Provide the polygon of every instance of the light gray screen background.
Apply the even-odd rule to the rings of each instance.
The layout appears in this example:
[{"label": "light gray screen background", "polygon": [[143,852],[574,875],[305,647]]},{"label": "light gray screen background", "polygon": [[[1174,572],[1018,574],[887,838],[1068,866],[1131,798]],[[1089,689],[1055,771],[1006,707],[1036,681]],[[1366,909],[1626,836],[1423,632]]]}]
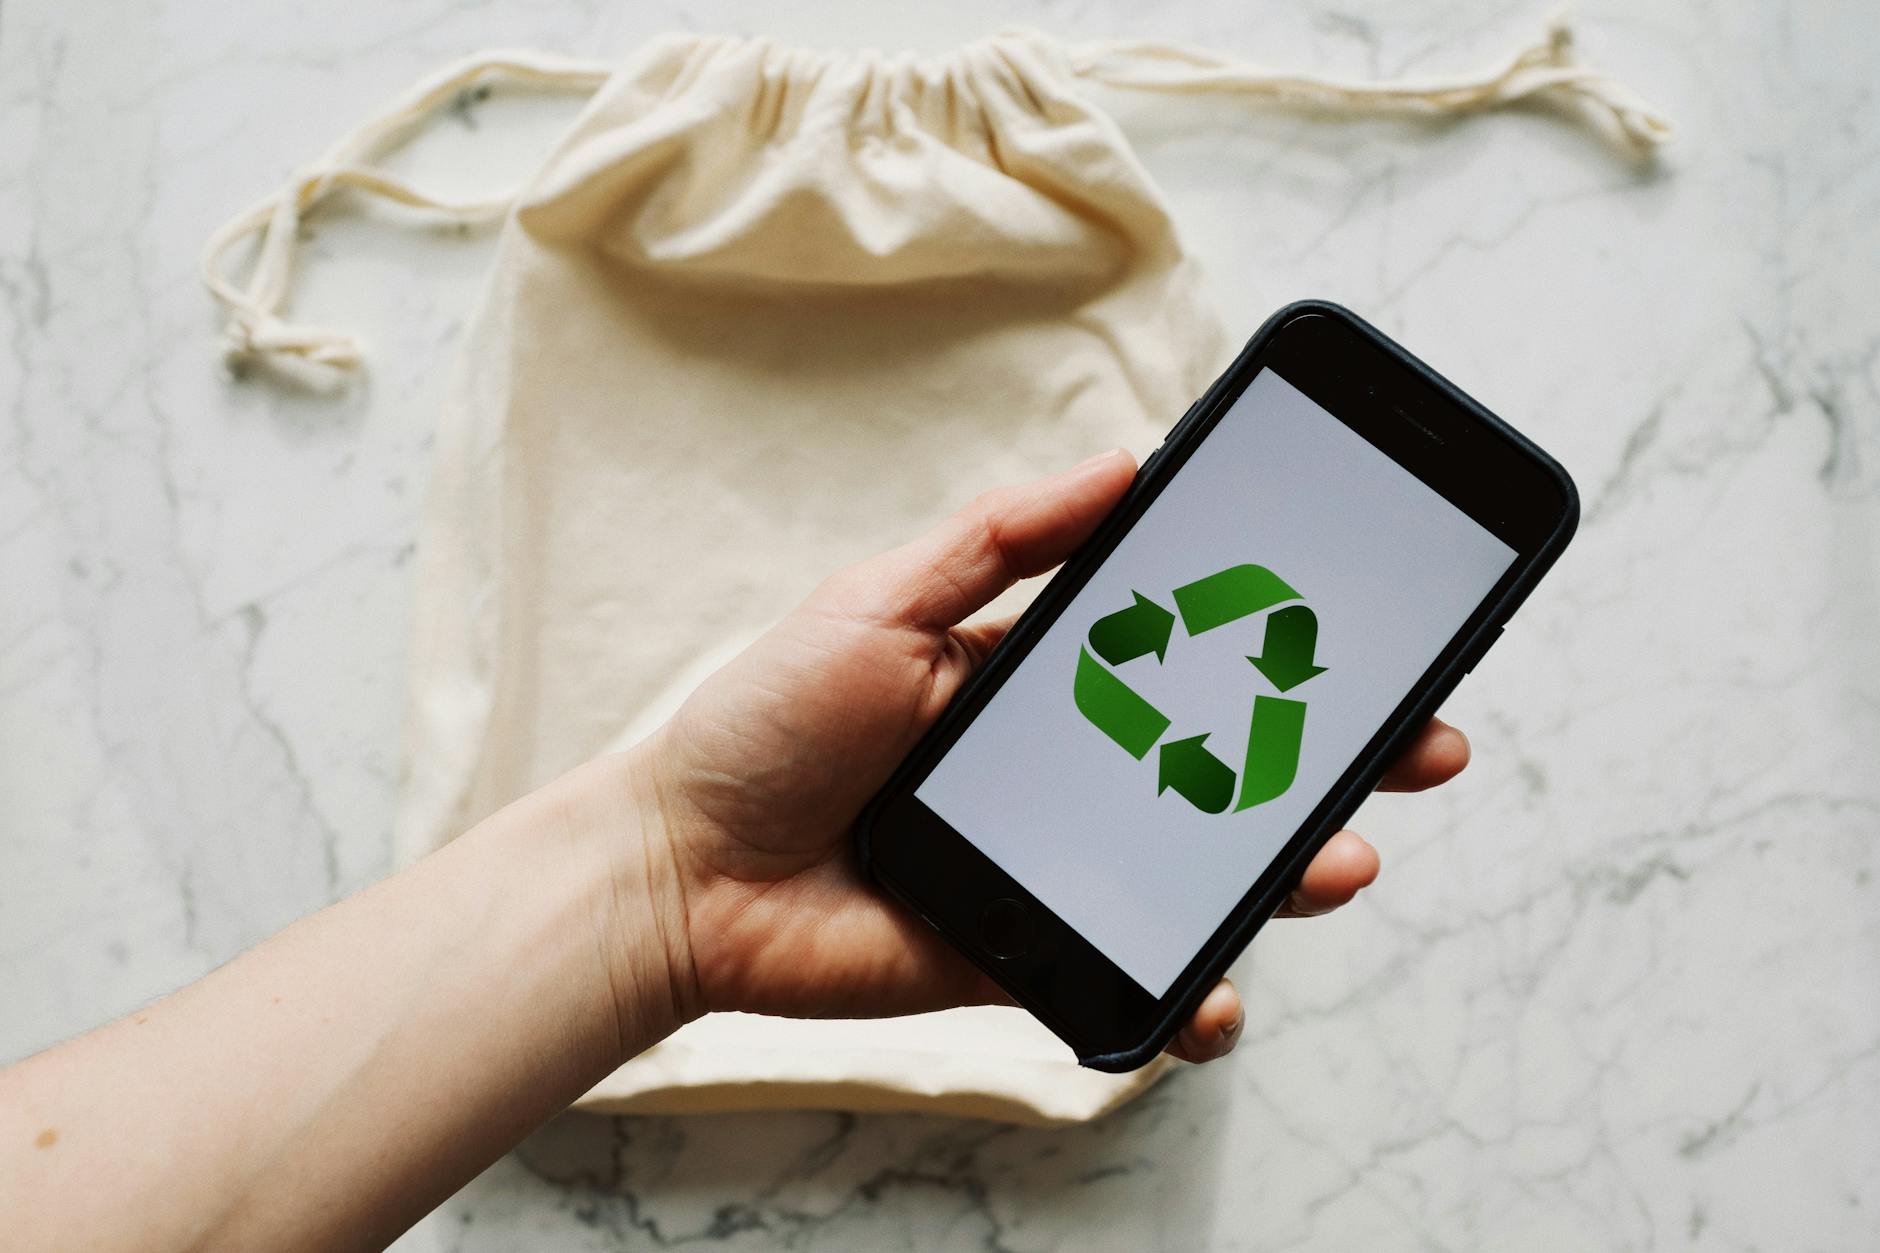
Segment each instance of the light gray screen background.
[{"label": "light gray screen background", "polygon": [[[1270,370],[1260,372],[1186,465],[917,791],[918,797],[1152,994],[1163,994],[1508,567],[1515,552]],[[1240,813],[1203,814],[1172,790],[1157,796],[1157,750],[1138,762],[1084,718],[1073,702],[1073,677],[1083,639],[1094,620],[1131,604],[1135,590],[1173,611],[1172,589],[1240,562],[1265,565],[1298,591],[1319,617],[1317,663],[1329,669],[1285,694],[1308,702],[1298,773],[1285,795]],[[1208,748],[1240,772],[1254,696],[1275,691],[1245,658],[1262,650],[1265,613],[1189,638],[1178,621],[1163,665],[1150,654],[1113,670],[1173,721],[1161,742],[1209,732]]]}]

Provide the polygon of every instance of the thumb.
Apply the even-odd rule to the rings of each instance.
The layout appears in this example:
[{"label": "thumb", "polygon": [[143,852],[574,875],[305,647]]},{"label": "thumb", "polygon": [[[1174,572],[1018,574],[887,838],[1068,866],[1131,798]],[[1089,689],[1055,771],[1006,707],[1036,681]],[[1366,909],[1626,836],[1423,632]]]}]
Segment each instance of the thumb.
[{"label": "thumb", "polygon": [[933,529],[913,541],[863,563],[856,572],[873,592],[877,609],[891,621],[924,630],[943,631],[964,620],[1017,581],[1053,569],[1084,541],[1122,497],[1135,475],[1135,458],[1120,448],[1089,459],[1070,470],[1025,485],[1003,487],[986,492]]}]

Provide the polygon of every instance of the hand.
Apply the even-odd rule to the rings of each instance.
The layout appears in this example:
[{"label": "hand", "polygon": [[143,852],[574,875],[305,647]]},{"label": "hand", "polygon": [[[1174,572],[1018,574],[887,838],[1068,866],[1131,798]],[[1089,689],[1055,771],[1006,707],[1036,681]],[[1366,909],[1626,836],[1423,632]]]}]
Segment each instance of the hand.
[{"label": "hand", "polygon": [[[852,851],[851,829],[860,811],[1005,632],[1009,622],[961,624],[1014,582],[1052,569],[1086,538],[1127,489],[1136,467],[1120,449],[1033,484],[988,492],[923,537],[829,577],[801,606],[701,686],[669,723],[636,751],[636,774],[653,798],[650,838],[672,872],[663,907],[679,1003],[690,1013],[732,1009],[793,1016],[888,1016],[1007,999],[999,988],[933,931],[867,884]],[[1348,901],[1379,872],[1377,853],[1357,834],[1342,830],[1322,848],[1281,914],[1322,914]],[[1433,721],[1386,777],[1385,786],[1412,791],[1441,783],[1464,768],[1469,748],[1460,732]],[[1169,1051],[1196,1062],[1225,1054],[1238,1037],[1245,1016],[1237,993],[1225,981],[1209,995]]]}]

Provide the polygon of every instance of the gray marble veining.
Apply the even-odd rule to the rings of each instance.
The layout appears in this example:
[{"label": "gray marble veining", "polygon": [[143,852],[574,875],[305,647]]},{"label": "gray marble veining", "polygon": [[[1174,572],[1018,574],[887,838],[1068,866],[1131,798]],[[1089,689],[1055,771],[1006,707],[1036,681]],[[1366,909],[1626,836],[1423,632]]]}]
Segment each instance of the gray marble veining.
[{"label": "gray marble veining", "polygon": [[[1638,167],[1541,109],[1458,122],[1342,119],[1238,102],[1105,96],[1165,189],[1232,325],[1249,329],[1285,298],[1325,294],[1364,312],[1558,452],[1582,483],[1587,514],[1575,548],[1449,707],[1478,750],[1472,770],[1438,796],[1378,799],[1360,817],[1385,854],[1384,879],[1340,917],[1270,928],[1243,964],[1250,1035],[1230,1064],[1182,1073],[1108,1121],[1057,1133],[936,1119],[833,1115],[556,1121],[409,1234],[401,1249],[1067,1249],[1856,1249],[1880,1232],[1880,122],[1871,73],[1880,24],[1869,5],[1583,5],[1582,48],[1680,121],[1682,137],[1656,166]],[[412,538],[446,366],[487,257],[488,240],[403,230],[354,212],[314,220],[295,307],[369,337],[370,378],[332,396],[295,393],[225,371],[193,266],[207,231],[412,77],[470,48],[511,43],[604,55],[672,26],[758,31],[822,43],[948,45],[1017,18],[1066,35],[1166,34],[1349,74],[1434,72],[1492,58],[1531,36],[1543,13],[1488,3],[1138,6],[974,1],[891,12],[854,0],[788,6],[535,3],[18,2],[0,12],[0,1058],[13,1058],[146,1001],[386,869],[408,635]],[[428,179],[470,188],[519,176],[566,111],[468,99],[409,160]]]}]

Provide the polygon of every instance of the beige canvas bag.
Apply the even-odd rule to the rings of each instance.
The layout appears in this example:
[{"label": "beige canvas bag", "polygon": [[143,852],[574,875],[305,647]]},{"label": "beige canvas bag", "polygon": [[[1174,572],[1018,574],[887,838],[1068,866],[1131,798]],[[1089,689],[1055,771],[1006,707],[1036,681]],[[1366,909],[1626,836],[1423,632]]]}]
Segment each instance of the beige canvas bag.
[{"label": "beige canvas bag", "polygon": [[[1067,46],[1018,30],[936,57],[812,52],[745,38],[669,37],[617,67],[517,52],[473,57],[421,85],[211,240],[205,278],[228,312],[230,351],[287,369],[352,370],[362,357],[352,337],[283,318],[300,218],[329,192],[350,187],[459,222],[505,216],[492,275],[440,427],[423,536],[407,774],[395,840],[401,860],[417,859],[501,805],[593,755],[629,745],[668,715],[691,688],[834,569],[908,537],[987,485],[1027,479],[1117,444],[1147,449],[1223,365],[1225,344],[1161,199],[1115,124],[1083,96],[1083,83],[1175,91],[1210,90],[1425,111],[1475,111],[1536,97],[1580,113],[1641,148],[1665,139],[1666,125],[1620,85],[1574,62],[1562,30],[1484,73],[1422,83],[1355,84],[1281,75],[1195,49],[1140,43]],[[1114,1076],[1078,1069],[1070,1052],[1019,1010],[984,1008],[885,1022],[804,1022],[717,1014],[686,1028],[605,1080],[584,1103],[609,1110],[697,1110],[789,1106],[936,1110],[1028,1121],[1085,1120],[1129,1098],[1161,1072]],[[486,82],[597,93],[522,193],[466,203],[428,197],[373,164],[461,89]],[[226,253],[258,236],[252,268],[239,284],[224,271]]]}]

